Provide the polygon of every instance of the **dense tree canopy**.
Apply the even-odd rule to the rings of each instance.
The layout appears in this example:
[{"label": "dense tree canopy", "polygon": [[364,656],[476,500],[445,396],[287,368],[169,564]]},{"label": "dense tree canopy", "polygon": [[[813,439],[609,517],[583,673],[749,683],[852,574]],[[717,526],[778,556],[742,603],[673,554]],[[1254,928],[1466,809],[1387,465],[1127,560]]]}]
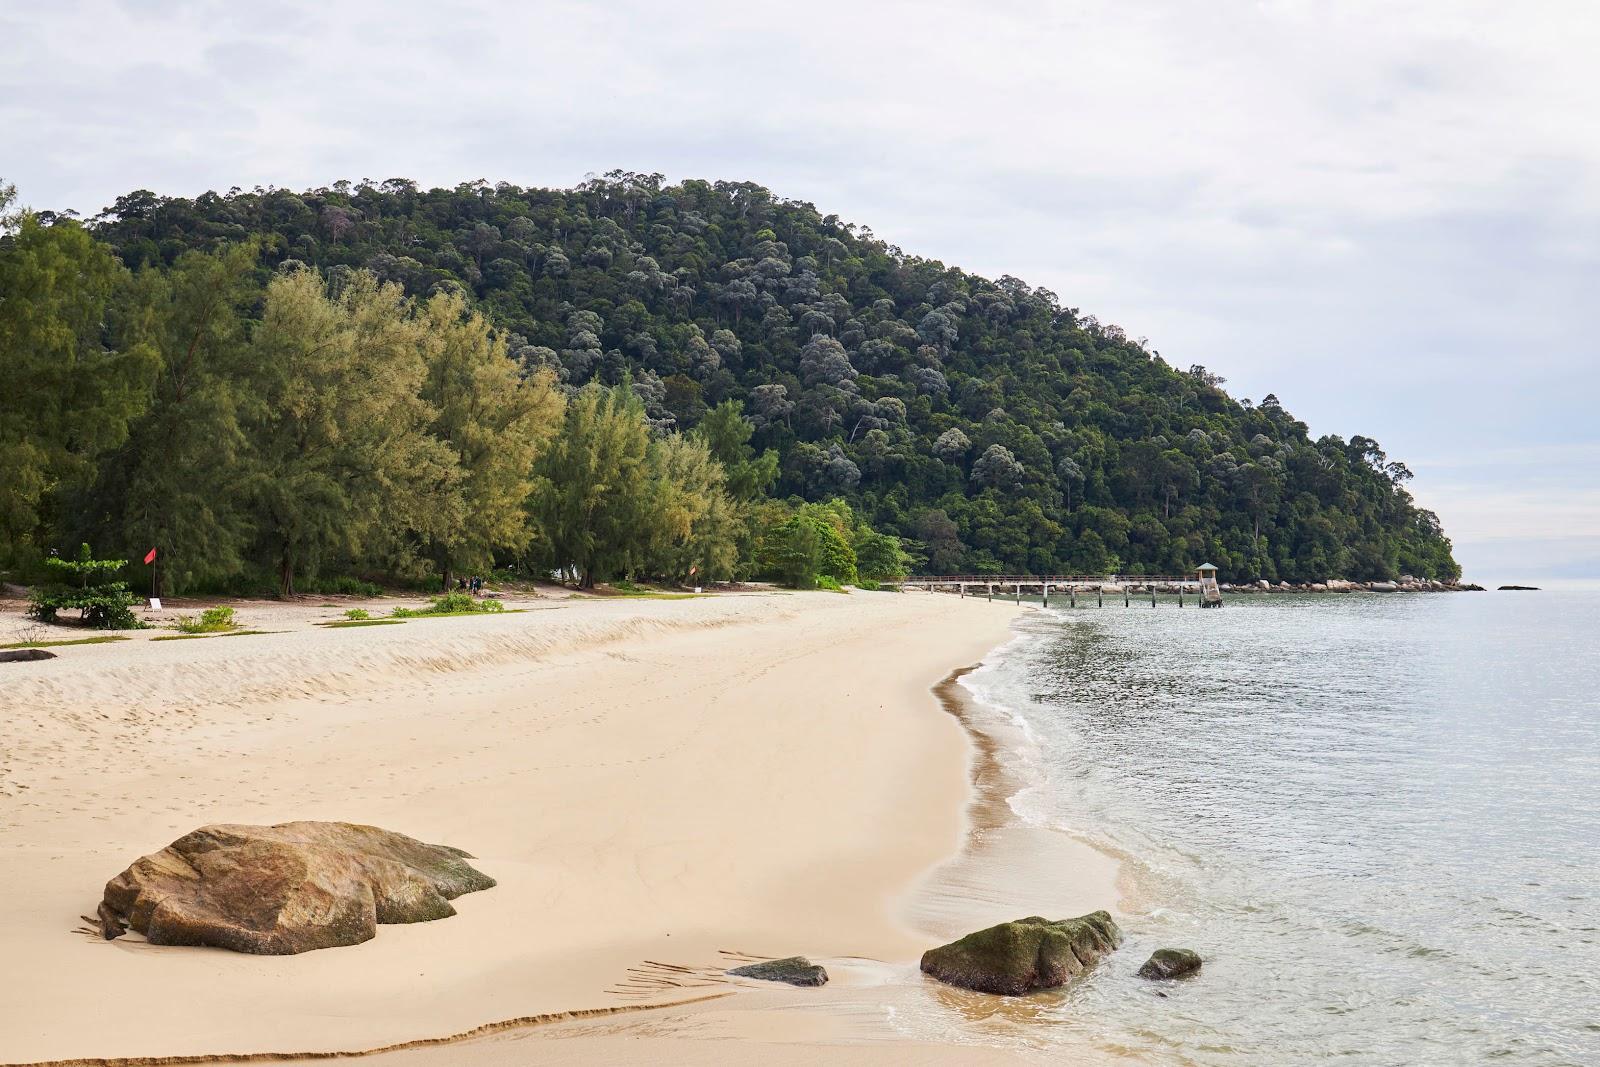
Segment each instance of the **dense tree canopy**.
[{"label": "dense tree canopy", "polygon": [[[0,520],[14,530],[47,522],[40,501],[130,434],[164,432],[130,423],[122,398],[160,368],[158,390],[177,391],[174,366],[204,382],[219,359],[205,345],[247,325],[257,385],[228,400],[198,384],[182,398],[226,452],[236,433],[288,434],[240,473],[262,504],[289,484],[316,491],[331,452],[296,450],[294,432],[315,433],[320,405],[357,403],[338,386],[350,374],[393,378],[360,402],[371,426],[337,449],[400,446],[406,467],[384,486],[421,485],[403,523],[428,530],[392,550],[430,556],[438,567],[476,566],[543,547],[580,571],[685,570],[684,544],[710,529],[735,529],[737,561],[702,547],[698,567],[734,572],[827,559],[840,571],[893,551],[911,550],[929,571],[1179,573],[1209,559],[1229,578],[1453,577],[1459,572],[1437,521],[1406,493],[1408,471],[1367,438],[1311,437],[1274,397],[1235,401],[1205,367],[1174,368],[1143,344],[1011,276],[989,280],[906,254],[865,230],[746,182],[664,184],[660,175],[613,173],[565,191],[476,183],[435,191],[401,180],[172,199],[131,192],[87,226],[26,222],[0,255],[0,273],[23,256],[74,256],[105,283],[76,308],[41,291],[24,311],[0,288],[0,338],[17,337],[25,374],[60,374],[67,364],[92,372],[81,411],[36,430],[30,414],[0,409],[0,447],[27,472],[0,502]],[[376,518],[355,483],[350,526],[274,524],[290,556],[348,551],[335,542]],[[159,314],[101,337],[119,281],[149,275]],[[605,531],[626,525],[634,505],[672,513],[669,541],[607,548]],[[428,333],[391,366],[352,338],[388,328]],[[245,245],[267,297],[241,300],[230,285]],[[584,481],[627,487],[619,499],[564,499],[552,487]],[[195,544],[228,544],[231,518],[195,518]],[[703,509],[657,485],[665,472],[718,498]],[[497,435],[518,420],[544,427],[512,458]],[[534,502],[524,517],[502,506],[521,492]],[[859,538],[856,524],[891,535],[892,545]],[[472,511],[497,514],[494,525],[461,524]],[[281,405],[292,399],[307,416],[292,426]],[[477,380],[469,405],[449,389]],[[550,384],[570,395],[564,417]],[[773,515],[766,500],[794,502]],[[182,338],[201,340],[191,360]]]}]

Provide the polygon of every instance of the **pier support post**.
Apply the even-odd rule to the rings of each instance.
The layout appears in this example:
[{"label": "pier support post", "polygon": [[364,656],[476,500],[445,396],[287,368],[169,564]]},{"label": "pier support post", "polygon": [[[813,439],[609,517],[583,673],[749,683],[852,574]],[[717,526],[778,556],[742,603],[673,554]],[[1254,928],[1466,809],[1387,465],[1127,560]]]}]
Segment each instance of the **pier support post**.
[{"label": "pier support post", "polygon": [[1042,605],[1045,609],[1049,607],[1049,586],[1047,582],[1042,585]]},{"label": "pier support post", "polygon": [[993,598],[993,585],[991,582],[987,587],[987,597],[988,601],[992,602]]},{"label": "pier support post", "polygon": [[1178,606],[1180,609],[1183,605],[1183,587],[1181,583],[1178,587]]},{"label": "pier support post", "polygon": [[1076,608],[1076,599],[1075,595],[1077,587],[1073,586],[1069,588],[1070,607]]},{"label": "pier support post", "polygon": [[1152,583],[1150,587],[1152,609],[1157,606],[1157,596],[1155,587]]},{"label": "pier support post", "polygon": [[958,583],[958,588],[961,599],[965,597],[965,590],[966,586],[965,583]]},{"label": "pier support post", "polygon": [[1020,605],[1021,593],[1021,583],[1017,583],[1015,587],[1015,602]]},{"label": "pier support post", "polygon": [[1130,596],[1128,588],[1125,584],[1123,588],[1124,594],[1125,608],[1130,607]]}]

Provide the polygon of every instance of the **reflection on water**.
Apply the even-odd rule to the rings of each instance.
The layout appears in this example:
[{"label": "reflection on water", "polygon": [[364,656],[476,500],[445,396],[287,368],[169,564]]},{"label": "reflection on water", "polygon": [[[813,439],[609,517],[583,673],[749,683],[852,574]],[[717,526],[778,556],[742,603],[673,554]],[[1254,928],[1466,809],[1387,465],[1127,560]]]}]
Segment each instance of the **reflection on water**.
[{"label": "reflection on water", "polygon": [[[1054,997],[999,1009],[1030,1044],[1056,1035],[1167,1062],[1229,1065],[1315,1062],[1573,1064],[1600,1061],[1600,720],[1599,593],[1553,592],[1519,598],[1506,594],[1233,597],[1223,611],[1109,607],[1037,612],[1022,624],[1025,638],[967,681],[1000,724],[1019,718],[1028,738],[1010,757],[1033,782],[1011,800],[1020,815],[1132,856],[1137,893],[1126,946],[1089,981]],[[1194,946],[1208,961],[1201,978],[1158,991],[1132,976],[1145,954],[1164,943]]]}]

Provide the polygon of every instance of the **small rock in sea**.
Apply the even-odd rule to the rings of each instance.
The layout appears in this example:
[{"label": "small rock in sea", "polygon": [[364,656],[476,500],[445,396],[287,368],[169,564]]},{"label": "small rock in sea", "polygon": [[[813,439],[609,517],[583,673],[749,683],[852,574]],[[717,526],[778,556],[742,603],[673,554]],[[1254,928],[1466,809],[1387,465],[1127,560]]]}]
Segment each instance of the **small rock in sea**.
[{"label": "small rock in sea", "polygon": [[1498,587],[1498,591],[1540,591],[1539,587],[1520,585],[1503,585]]},{"label": "small rock in sea", "polygon": [[1193,973],[1201,969],[1202,963],[1201,957],[1193,950],[1177,948],[1163,948],[1155,951],[1146,963],[1142,965],[1137,973],[1138,977],[1155,980],[1173,978]]},{"label": "small rock in sea", "polygon": [[56,658],[56,654],[43,649],[33,648],[0,651],[0,662],[24,662],[41,661]]},{"label": "small rock in sea", "polygon": [[822,966],[814,964],[804,957],[796,956],[750,964],[727,970],[728,975],[785,983],[790,985],[812,987],[824,985],[828,980],[827,972]]},{"label": "small rock in sea", "polygon": [[349,823],[300,821],[272,826],[212,825],[193,831],[159,852],[142,857],[106,885],[97,920],[104,938],[113,939],[130,927],[154,944],[215,946],[248,953],[280,955],[361,943],[376,935],[375,924],[422,922],[455,915],[450,898],[495,886],[495,881],[464,862],[470,854],[448,846],[429,844],[379,828]]},{"label": "small rock in sea", "polygon": [[1077,918],[1053,921],[1033,916],[978,931],[949,944],[924,952],[920,970],[943,982],[981,992],[1012,995],[1061,986],[1117,947],[1123,936],[1108,912],[1102,910]]}]

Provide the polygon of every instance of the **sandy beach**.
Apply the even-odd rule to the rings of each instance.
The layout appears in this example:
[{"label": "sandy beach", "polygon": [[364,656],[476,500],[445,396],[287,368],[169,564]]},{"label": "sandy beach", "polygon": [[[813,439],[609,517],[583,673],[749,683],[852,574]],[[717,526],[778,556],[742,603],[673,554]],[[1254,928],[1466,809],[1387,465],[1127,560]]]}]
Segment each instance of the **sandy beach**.
[{"label": "sandy beach", "polygon": [[[678,1037],[750,1036],[793,1051],[824,1040],[869,1056],[872,1042],[892,1039],[860,991],[908,975],[935,935],[1026,912],[1033,900],[972,897],[965,907],[930,905],[929,881],[967,852],[974,747],[932,688],[1006,639],[1016,606],[925,594],[766,594],[675,600],[532,600],[522,612],[347,630],[314,627],[334,606],[243,604],[239,619],[261,636],[67,647],[54,662],[6,665],[0,869],[8,905],[0,915],[10,981],[0,1004],[0,1062],[355,1051],[456,1035],[489,1025],[717,998],[662,1012],[606,1017],[620,1026],[599,1032],[594,1014],[551,1027],[550,1055],[615,1059],[606,1042],[675,1039],[667,1019],[696,1019]],[[456,918],[384,928],[367,944],[280,958],[102,940],[76,930],[112,874],[191,829],[210,822],[274,823],[295,819],[361,821],[469,850],[499,887],[458,899]],[[810,956],[827,963],[836,980],[801,1013],[749,1009],[791,1006],[806,994],[720,978],[737,954]],[[1099,864],[1050,892],[1051,911],[1112,905],[1114,868]],[[509,1062],[505,1039],[449,1046],[454,1061]],[[395,1062],[444,1062],[421,1049]]]}]

